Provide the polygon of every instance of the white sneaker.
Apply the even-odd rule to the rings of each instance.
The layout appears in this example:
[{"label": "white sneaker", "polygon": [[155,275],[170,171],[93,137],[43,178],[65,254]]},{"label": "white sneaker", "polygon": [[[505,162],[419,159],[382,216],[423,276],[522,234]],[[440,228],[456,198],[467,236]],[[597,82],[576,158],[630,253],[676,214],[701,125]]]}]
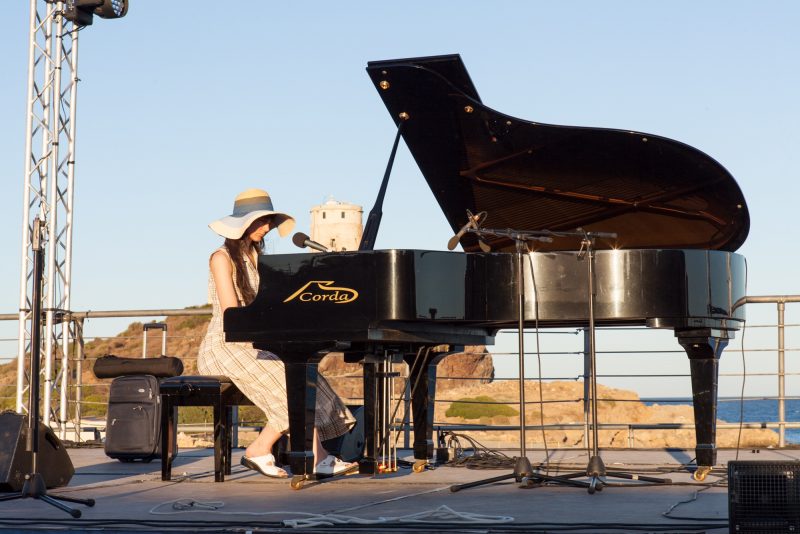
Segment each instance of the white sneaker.
[{"label": "white sneaker", "polygon": [[321,478],[329,477],[351,473],[358,469],[358,465],[355,461],[351,463],[342,461],[342,460],[330,454],[329,456],[317,463],[314,469],[314,474]]}]

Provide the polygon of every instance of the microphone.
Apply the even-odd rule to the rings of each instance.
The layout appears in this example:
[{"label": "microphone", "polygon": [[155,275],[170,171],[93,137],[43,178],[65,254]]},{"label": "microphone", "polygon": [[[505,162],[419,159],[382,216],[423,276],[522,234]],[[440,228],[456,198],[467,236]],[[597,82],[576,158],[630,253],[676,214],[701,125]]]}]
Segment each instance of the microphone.
[{"label": "microphone", "polygon": [[469,229],[473,227],[473,222],[471,217],[466,224],[448,241],[447,248],[449,250],[453,250],[459,243],[461,238]]},{"label": "microphone", "polygon": [[[468,232],[471,229],[478,230],[480,225],[486,217],[486,212],[481,212],[474,216],[468,209],[467,211],[468,222],[448,241],[447,246],[448,250],[452,250],[457,246],[464,234]],[[484,252],[488,252],[491,248],[479,238],[479,246]]]},{"label": "microphone", "polygon": [[300,248],[304,248],[308,247],[318,251],[325,252],[330,252],[330,249],[321,244],[310,239],[310,237],[304,233],[300,232],[296,232],[292,237],[292,241],[296,246]]},{"label": "microphone", "polygon": [[576,231],[587,234],[590,237],[594,237],[600,239],[617,239],[619,235],[615,232],[586,232],[583,228],[579,227]]}]

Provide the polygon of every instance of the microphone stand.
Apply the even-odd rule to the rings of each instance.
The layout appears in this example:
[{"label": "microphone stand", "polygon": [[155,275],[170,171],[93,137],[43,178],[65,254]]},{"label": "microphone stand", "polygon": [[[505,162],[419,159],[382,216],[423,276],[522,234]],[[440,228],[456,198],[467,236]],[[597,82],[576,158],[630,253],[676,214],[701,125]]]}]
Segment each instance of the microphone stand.
[{"label": "microphone stand", "polygon": [[[506,237],[514,240],[516,247],[519,348],[520,370],[520,413],[521,437],[520,452],[521,458],[517,458],[513,473],[475,482],[450,487],[452,492],[513,478],[520,484],[520,488],[528,488],[543,482],[551,482],[576,487],[586,488],[589,494],[601,491],[606,483],[604,479],[609,476],[645,482],[670,484],[671,480],[632,474],[624,472],[607,472],[599,452],[598,428],[594,305],[595,301],[595,275],[594,268],[596,239],[617,239],[617,233],[587,232],[580,228],[573,232],[567,231],[524,231],[488,229],[472,227],[465,231],[480,235],[490,235]],[[524,285],[522,263],[523,252],[528,252],[527,241],[538,241],[551,242],[554,237],[581,237],[581,250],[577,258],[587,257],[589,324],[589,391],[589,412],[591,420],[592,434],[591,456],[585,471],[557,476],[551,476],[533,471],[526,455],[525,441],[524,380],[524,344],[523,340],[524,316]],[[574,480],[581,477],[588,477],[590,481]]]},{"label": "microphone stand", "polygon": [[41,341],[41,296],[43,272],[43,250],[40,242],[41,236],[41,220],[37,217],[34,221],[32,238],[33,260],[33,289],[31,311],[31,353],[29,395],[29,407],[27,424],[26,451],[31,452],[31,472],[25,476],[25,481],[20,492],[16,494],[0,496],[0,501],[30,498],[41,500],[68,513],[74,518],[81,518],[81,511],[72,508],[59,501],[74,502],[92,507],[96,502],[92,499],[83,499],[47,494],[46,483],[42,474],[38,472],[37,456],[39,449],[39,384]]},{"label": "microphone stand", "polygon": [[[540,475],[534,473],[527,455],[526,446],[525,384],[524,317],[525,306],[523,268],[523,255],[529,252],[528,241],[552,241],[549,232],[527,232],[523,231],[482,229],[478,226],[469,224],[461,230],[464,232],[476,233],[479,237],[486,235],[504,236],[514,240],[516,247],[515,257],[516,267],[517,326],[518,331],[519,371],[519,381],[520,442],[519,451],[519,456],[515,458],[515,465],[512,473],[464,484],[454,485],[450,487],[451,492],[456,492],[461,490],[514,478],[516,482],[520,483],[533,477],[539,478]],[[573,485],[582,485],[582,483],[575,481],[567,481]],[[544,480],[554,477],[542,476]]]},{"label": "microphone stand", "polygon": [[[671,484],[672,480],[634,474],[621,471],[608,472],[599,453],[597,375],[595,334],[596,330],[594,307],[596,295],[595,280],[595,239],[617,239],[617,233],[591,232],[578,228],[576,232],[558,232],[553,234],[559,236],[576,236],[581,238],[581,247],[577,259],[586,258],[587,266],[589,352],[589,408],[590,424],[592,429],[590,457],[585,471],[557,476],[555,481],[565,483],[577,482],[571,479],[582,477],[588,477],[588,482],[580,484],[587,488],[589,494],[593,494],[597,491],[601,491],[606,484],[606,477],[612,477],[645,482]],[[521,488],[531,487],[542,475],[536,474],[532,478],[522,481]]]}]

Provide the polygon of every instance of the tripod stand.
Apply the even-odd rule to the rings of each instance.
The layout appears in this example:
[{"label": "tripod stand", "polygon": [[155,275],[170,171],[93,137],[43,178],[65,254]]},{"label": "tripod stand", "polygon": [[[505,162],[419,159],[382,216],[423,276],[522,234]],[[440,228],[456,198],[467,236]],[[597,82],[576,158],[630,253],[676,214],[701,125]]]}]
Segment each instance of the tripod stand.
[{"label": "tripod stand", "polygon": [[[522,480],[520,487],[530,487],[540,480],[550,481],[587,488],[589,494],[601,491],[606,483],[605,478],[609,476],[619,478],[645,482],[670,484],[671,480],[632,474],[620,471],[608,472],[599,453],[597,398],[597,376],[595,338],[595,321],[594,308],[596,292],[595,287],[595,239],[600,238],[616,239],[617,235],[611,233],[587,232],[580,229],[576,232],[559,232],[553,235],[564,236],[581,236],[581,248],[577,258],[585,257],[587,264],[588,293],[589,367],[589,405],[590,425],[592,430],[591,439],[591,451],[589,461],[585,471],[551,477],[546,477],[537,473]],[[573,480],[581,477],[588,477],[588,482]]]},{"label": "tripod stand", "polygon": [[21,491],[16,494],[0,496],[0,501],[5,501],[28,498],[38,499],[48,503],[70,514],[74,518],[81,517],[81,512],[64,504],[59,501],[64,501],[93,506],[96,502],[92,499],[81,499],[63,496],[48,495],[44,478],[38,471],[37,458],[39,450],[39,434],[38,430],[39,408],[39,382],[41,339],[41,297],[43,266],[43,253],[41,243],[41,219],[35,218],[33,228],[32,244],[33,252],[33,290],[31,312],[31,353],[29,395],[29,405],[26,450],[31,452],[31,472],[26,475]]}]

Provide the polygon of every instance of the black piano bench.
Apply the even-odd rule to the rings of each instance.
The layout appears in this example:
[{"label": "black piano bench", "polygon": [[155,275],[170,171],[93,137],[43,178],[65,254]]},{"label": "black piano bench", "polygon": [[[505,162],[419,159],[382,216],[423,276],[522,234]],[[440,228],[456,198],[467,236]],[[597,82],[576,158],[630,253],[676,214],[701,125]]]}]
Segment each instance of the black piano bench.
[{"label": "black piano bench", "polygon": [[253,404],[233,383],[227,376],[179,376],[163,380],[160,385],[161,409],[161,429],[162,451],[170,451],[166,453],[162,452],[161,464],[163,481],[171,481],[171,470],[175,452],[167,445],[174,442],[174,437],[170,435],[176,427],[177,408],[181,406],[213,406],[214,427],[214,462],[215,482],[223,482],[225,475],[231,475],[232,410],[234,406]]}]

